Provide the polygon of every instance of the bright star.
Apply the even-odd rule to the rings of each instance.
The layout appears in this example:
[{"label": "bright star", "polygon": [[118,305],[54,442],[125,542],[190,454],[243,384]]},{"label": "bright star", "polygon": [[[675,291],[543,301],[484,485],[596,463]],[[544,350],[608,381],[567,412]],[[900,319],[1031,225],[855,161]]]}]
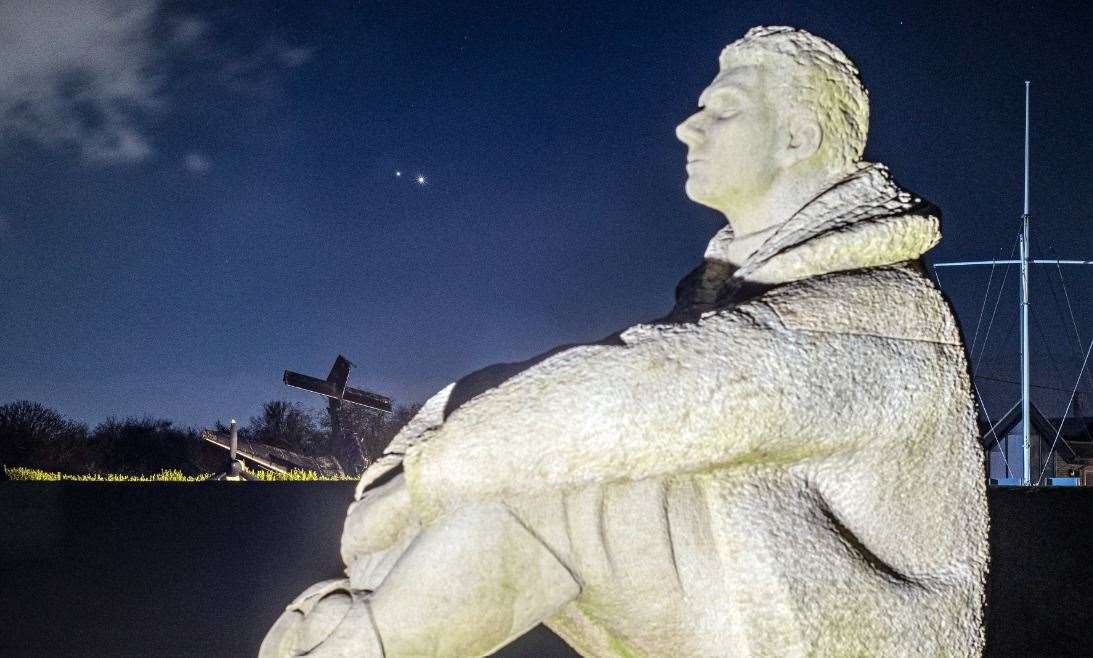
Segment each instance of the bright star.
[{"label": "bright star", "polygon": [[395,172],[395,176],[397,177],[401,177],[402,173],[401,171],[396,170]]},{"label": "bright star", "polygon": [[418,174],[415,179],[416,182],[420,185],[425,185],[426,183],[426,179],[423,175],[419,174]]}]

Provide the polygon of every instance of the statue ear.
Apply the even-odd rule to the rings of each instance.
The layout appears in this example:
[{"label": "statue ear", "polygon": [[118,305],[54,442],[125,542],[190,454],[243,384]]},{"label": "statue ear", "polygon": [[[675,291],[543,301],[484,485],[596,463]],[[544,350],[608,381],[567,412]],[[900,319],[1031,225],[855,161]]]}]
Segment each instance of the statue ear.
[{"label": "statue ear", "polygon": [[819,151],[823,138],[823,131],[818,119],[809,113],[797,112],[790,117],[788,124],[788,140],[784,154],[786,159],[785,166],[791,166],[801,161],[806,160]]}]

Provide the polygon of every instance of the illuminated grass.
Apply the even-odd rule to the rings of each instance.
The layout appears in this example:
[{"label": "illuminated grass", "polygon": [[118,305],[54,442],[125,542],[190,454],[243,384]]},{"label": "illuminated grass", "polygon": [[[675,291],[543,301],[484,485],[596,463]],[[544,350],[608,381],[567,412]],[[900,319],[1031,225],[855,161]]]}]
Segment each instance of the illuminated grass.
[{"label": "illuminated grass", "polygon": [[[153,475],[136,476],[115,474],[89,474],[81,475],[46,471],[20,467],[4,467],[4,471],[11,481],[66,481],[89,482],[199,482],[208,480],[209,474],[188,476],[177,470],[165,470]],[[328,476],[306,470],[293,470],[283,474],[269,471],[258,471],[252,472],[258,480],[267,482],[280,481],[347,481],[355,478],[344,476]]]}]

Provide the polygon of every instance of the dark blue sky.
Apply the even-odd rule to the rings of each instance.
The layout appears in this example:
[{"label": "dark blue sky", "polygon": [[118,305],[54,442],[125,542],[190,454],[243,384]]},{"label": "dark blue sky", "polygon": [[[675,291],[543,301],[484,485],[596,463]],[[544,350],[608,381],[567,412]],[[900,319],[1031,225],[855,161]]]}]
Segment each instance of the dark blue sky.
[{"label": "dark blue sky", "polygon": [[[1093,99],[1093,16],[1013,2],[980,12],[956,3],[918,8],[901,3],[512,3],[316,2],[188,3],[13,0],[0,10],[0,126],[0,402],[32,398],[92,424],[110,415],[155,415],[198,426],[232,416],[246,419],[271,397],[320,402],[280,384],[283,368],[322,376],[339,352],[358,364],[350,382],[410,403],[483,364],[528,357],[558,343],[591,340],[669,309],[675,282],[696,264],[722,218],[684,198],[683,147],[672,134],[715,73],[719,49],[757,24],[792,24],[832,40],[859,65],[873,105],[867,158],[888,164],[899,182],[943,208],[943,241],[930,258],[948,260],[1008,254],[1019,226],[1024,79],[1033,80],[1033,246],[1035,254],[1093,258],[1089,204],[1093,151],[1086,119]],[[1038,383],[1069,388],[1077,371],[1076,346],[1053,306],[1047,271],[1041,270],[1036,300],[1053,354],[1036,353]],[[983,370],[1003,379],[1016,377],[1015,350],[1011,275]],[[942,274],[969,332],[975,326],[987,271]],[[1070,295],[1088,341],[1092,274],[1069,270]],[[1003,407],[1017,388],[984,381],[988,403]],[[1045,396],[1049,413],[1060,396]]]}]

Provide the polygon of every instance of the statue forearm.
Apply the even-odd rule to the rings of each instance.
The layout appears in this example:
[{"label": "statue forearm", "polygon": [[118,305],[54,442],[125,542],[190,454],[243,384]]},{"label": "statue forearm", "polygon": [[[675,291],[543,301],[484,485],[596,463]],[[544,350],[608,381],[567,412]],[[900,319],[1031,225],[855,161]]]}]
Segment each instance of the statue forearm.
[{"label": "statue forearm", "polygon": [[[728,312],[706,318],[697,324],[644,328],[627,333],[625,346],[581,346],[559,354],[468,403],[441,426],[430,430],[406,455],[406,471],[412,497],[426,515],[460,501],[509,493],[530,493],[611,480],[633,480],[670,473],[691,472],[758,459],[770,462],[793,461],[842,449],[868,433],[870,424],[880,421],[857,412],[857,401],[866,391],[872,399],[895,383],[881,368],[865,369],[863,381],[849,380],[844,373],[859,367],[847,360],[860,358],[838,348],[845,335],[815,336],[759,325],[746,316]],[[824,427],[811,420],[813,409],[824,411]]]}]

